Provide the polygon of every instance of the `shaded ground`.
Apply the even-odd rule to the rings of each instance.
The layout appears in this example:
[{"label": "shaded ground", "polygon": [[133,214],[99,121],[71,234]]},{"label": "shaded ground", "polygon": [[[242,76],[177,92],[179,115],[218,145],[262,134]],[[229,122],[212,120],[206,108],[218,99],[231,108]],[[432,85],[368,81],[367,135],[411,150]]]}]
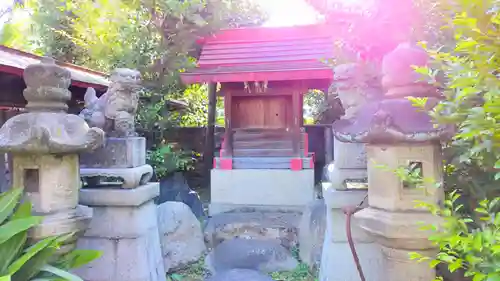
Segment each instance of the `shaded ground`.
[{"label": "shaded ground", "polygon": [[[209,271],[205,269],[204,264],[204,257],[197,262],[189,266],[182,270],[167,275],[167,281],[202,281],[210,275]],[[274,272],[269,274],[271,278],[277,281],[318,281],[317,275],[310,272],[308,267],[305,263],[300,263],[295,270],[287,272]],[[298,259],[297,251],[293,251],[293,255]]]}]

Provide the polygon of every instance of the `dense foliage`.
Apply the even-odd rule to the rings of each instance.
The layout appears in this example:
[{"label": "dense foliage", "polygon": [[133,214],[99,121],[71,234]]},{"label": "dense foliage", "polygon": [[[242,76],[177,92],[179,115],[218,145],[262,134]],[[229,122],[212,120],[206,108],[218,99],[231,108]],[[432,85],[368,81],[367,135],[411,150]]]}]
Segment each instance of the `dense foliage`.
[{"label": "dense foliage", "polygon": [[[17,13],[5,27],[1,35],[1,42],[6,45],[43,55],[48,55],[60,60],[107,72],[117,67],[136,68],[143,74],[145,88],[141,95],[137,119],[137,130],[149,139],[151,155],[157,155],[164,145],[168,128],[180,126],[205,126],[207,122],[208,99],[206,85],[181,85],[178,75],[187,68],[194,66],[195,58],[199,52],[197,40],[222,28],[260,24],[266,17],[251,0],[148,0],[144,1],[132,0],[25,0],[18,3]],[[178,100],[184,103],[186,108],[181,111],[169,110],[169,100]],[[219,101],[218,108],[222,107],[223,102]],[[180,161],[178,166],[183,167]]]},{"label": "dense foliage", "polygon": [[12,189],[0,195],[0,280],[4,281],[55,280],[82,281],[82,279],[70,273],[69,270],[83,265],[99,257],[100,253],[96,251],[84,250],[75,250],[63,256],[57,256],[56,252],[65,241],[71,238],[74,234],[62,236],[49,237],[37,242],[31,246],[28,242],[28,231],[41,223],[43,218],[31,215],[31,203],[26,201],[19,204],[22,194],[22,189]]},{"label": "dense foliage", "polygon": [[[149,130],[156,130],[167,124],[193,126],[206,124],[206,86],[184,86],[179,81],[179,73],[195,64],[193,56],[198,56],[199,48],[195,41],[222,28],[257,24],[266,19],[260,9],[249,0],[191,0],[187,1],[173,0],[150,0],[146,1],[128,0],[26,0],[18,7],[16,16],[4,27],[0,41],[5,45],[53,57],[60,60],[107,72],[116,67],[136,68],[143,73],[147,89],[144,93],[145,98],[141,104],[141,126]],[[184,115],[171,118],[164,111],[167,99],[183,100],[189,105]]]},{"label": "dense foliage", "polygon": [[[433,213],[440,215],[445,219],[441,228],[431,227],[437,232],[430,239],[439,245],[440,253],[431,261],[431,265],[445,264],[452,273],[458,270],[475,281],[487,281],[500,280],[500,268],[498,267],[500,248],[498,233],[500,229],[500,219],[498,201],[498,181],[500,177],[500,149],[498,145],[500,136],[500,82],[498,70],[500,66],[500,2],[496,0],[478,1],[462,0],[450,3],[441,0],[438,8],[445,17],[447,29],[453,33],[454,39],[452,46],[441,45],[439,49],[427,48],[434,61],[435,68],[419,68],[419,72],[428,75],[431,83],[435,83],[443,89],[444,99],[430,114],[437,123],[448,124],[456,127],[456,134],[445,146],[446,157],[446,174],[444,185],[449,194],[443,208],[426,205]],[[416,104],[422,105],[426,100],[415,100]],[[428,259],[415,254],[413,258]]]}]

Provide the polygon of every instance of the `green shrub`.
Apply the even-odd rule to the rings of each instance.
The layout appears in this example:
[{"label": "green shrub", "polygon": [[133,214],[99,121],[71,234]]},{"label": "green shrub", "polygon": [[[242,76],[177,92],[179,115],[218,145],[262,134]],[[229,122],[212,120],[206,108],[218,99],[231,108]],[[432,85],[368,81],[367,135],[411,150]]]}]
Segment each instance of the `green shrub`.
[{"label": "green shrub", "polygon": [[23,193],[22,189],[16,188],[4,193],[0,195],[0,281],[27,281],[31,280],[44,281],[59,281],[63,280],[76,281],[82,281],[82,279],[68,272],[69,269],[75,268],[87,263],[99,257],[101,252],[86,250],[75,250],[65,255],[61,256],[56,255],[56,251],[59,249],[60,245],[75,234],[70,234],[62,236],[49,237],[30,245],[28,239],[28,231],[42,222],[43,218],[31,214],[32,209],[31,203],[26,201],[19,203]]},{"label": "green shrub", "polygon": [[[455,135],[445,146],[446,157],[444,187],[449,192],[443,207],[420,204],[443,218],[444,222],[439,229],[435,226],[426,226],[427,229],[435,230],[435,234],[430,238],[440,249],[436,257],[423,257],[417,254],[411,254],[414,259],[430,261],[432,266],[440,264],[446,265],[451,272],[460,270],[474,281],[500,281],[500,236],[499,232],[500,218],[497,207],[499,199],[498,179],[500,179],[500,102],[500,25],[500,0],[459,0],[457,1],[432,1],[446,11],[444,14],[449,15],[447,28],[453,32],[455,42],[451,42],[452,48],[444,46],[437,50],[427,50],[434,60],[435,69],[421,68],[416,70],[431,77],[431,82],[439,85],[444,91],[444,99],[430,114],[437,123],[453,125],[457,130]],[[425,104],[425,99],[413,99],[419,105]]]}]

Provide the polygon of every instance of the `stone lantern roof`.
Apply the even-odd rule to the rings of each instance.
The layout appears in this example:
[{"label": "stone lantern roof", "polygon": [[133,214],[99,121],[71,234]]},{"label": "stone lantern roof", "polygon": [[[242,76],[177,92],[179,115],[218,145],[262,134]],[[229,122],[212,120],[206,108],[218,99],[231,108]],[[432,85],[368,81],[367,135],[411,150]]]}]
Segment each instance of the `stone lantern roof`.
[{"label": "stone lantern roof", "polygon": [[104,142],[104,132],[98,128],[90,128],[81,117],[67,113],[68,107],[66,103],[70,100],[71,94],[68,89],[71,82],[71,74],[68,70],[56,65],[54,59],[45,58],[38,64],[34,64],[27,67],[24,72],[24,77],[27,87],[24,91],[24,96],[27,101],[26,109],[29,111],[9,119],[0,129],[0,150],[17,153],[52,154],[62,154],[77,153],[102,146]]},{"label": "stone lantern roof", "polygon": [[[428,55],[423,49],[409,44],[400,44],[396,49],[384,57],[382,65],[382,84],[386,93],[381,97],[369,101],[360,107],[353,118],[340,120],[333,124],[334,135],[341,141],[349,142],[391,144],[396,143],[431,142],[438,141],[449,138],[452,131],[448,126],[435,125],[427,111],[432,109],[440,100],[440,94],[435,87],[425,82],[419,82],[419,76],[414,72],[413,66],[425,66],[428,62]],[[414,106],[408,97],[419,97],[427,99],[426,110],[419,109]]]}]

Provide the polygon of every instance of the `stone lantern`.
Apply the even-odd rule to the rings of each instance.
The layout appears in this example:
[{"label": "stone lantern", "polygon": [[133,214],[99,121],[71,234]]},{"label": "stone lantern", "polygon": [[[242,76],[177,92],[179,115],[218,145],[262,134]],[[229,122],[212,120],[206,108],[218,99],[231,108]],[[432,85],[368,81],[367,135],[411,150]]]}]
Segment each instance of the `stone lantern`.
[{"label": "stone lantern", "polygon": [[[27,86],[23,93],[27,103],[26,108],[28,112],[10,118],[0,129],[0,151],[11,153],[13,162],[13,187],[21,187],[32,204],[35,213],[44,217],[42,224],[35,228],[30,234],[35,241],[51,236],[73,233],[80,233],[85,230],[92,216],[92,210],[87,207],[78,205],[78,192],[81,184],[79,170],[79,158],[78,153],[95,149],[104,144],[104,132],[98,128],[90,128],[84,120],[78,116],[67,113],[67,102],[71,97],[71,93],[68,89],[71,82],[71,75],[69,71],[55,64],[55,60],[48,58],[43,58],[40,64],[34,64],[27,67],[24,72],[24,80]],[[70,239],[67,245],[60,250],[66,252],[74,248],[76,239]]]},{"label": "stone lantern", "polygon": [[[334,127],[335,136],[342,141],[360,143],[365,143],[368,160],[368,189],[369,207],[358,212],[355,216],[359,226],[367,232],[381,246],[383,267],[383,280],[394,281],[404,280],[413,281],[434,281],[435,271],[427,264],[410,261],[409,252],[419,252],[429,256],[436,250],[428,239],[429,233],[421,230],[421,224],[438,224],[440,219],[425,210],[415,208],[416,201],[440,204],[443,197],[443,190],[434,184],[442,180],[442,161],[440,141],[450,135],[450,128],[442,126],[435,126],[427,112],[416,108],[407,97],[426,97],[429,111],[440,99],[436,88],[424,82],[418,82],[419,77],[412,67],[427,65],[428,57],[424,50],[408,44],[401,44],[392,52],[384,57],[382,69],[383,75],[382,84],[385,89],[384,98],[366,103],[359,110],[356,118],[336,123]],[[402,180],[395,174],[394,169],[404,167],[428,179],[416,184]]]}]

